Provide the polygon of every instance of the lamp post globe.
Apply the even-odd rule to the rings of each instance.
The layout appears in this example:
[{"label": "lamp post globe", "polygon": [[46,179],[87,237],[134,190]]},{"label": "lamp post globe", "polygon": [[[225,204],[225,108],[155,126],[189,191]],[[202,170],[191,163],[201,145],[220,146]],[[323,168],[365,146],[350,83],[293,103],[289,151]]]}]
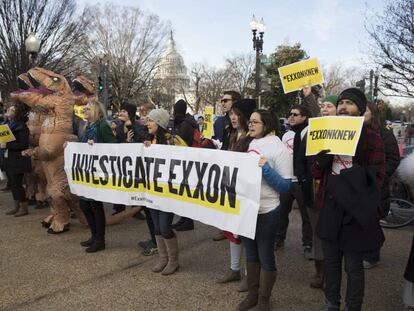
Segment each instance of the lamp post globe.
[{"label": "lamp post globe", "polygon": [[26,51],[31,54],[36,54],[38,53],[40,49],[41,41],[36,37],[35,33],[30,33],[28,37],[26,38],[25,43]]}]

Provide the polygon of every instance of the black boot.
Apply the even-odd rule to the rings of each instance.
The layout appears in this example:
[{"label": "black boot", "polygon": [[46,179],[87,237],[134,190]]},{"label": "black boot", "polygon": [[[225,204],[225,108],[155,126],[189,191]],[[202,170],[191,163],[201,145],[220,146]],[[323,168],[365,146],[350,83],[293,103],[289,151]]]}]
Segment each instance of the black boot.
[{"label": "black boot", "polygon": [[93,216],[95,224],[95,238],[93,242],[89,247],[84,250],[89,253],[93,253],[105,249],[105,215],[102,202],[96,202],[96,201],[92,203],[92,207],[91,209],[93,213]]},{"label": "black boot", "polygon": [[92,236],[92,237],[87,240],[80,242],[80,245],[84,247],[88,247],[90,246],[94,243],[95,239],[96,238]]},{"label": "black boot", "polygon": [[98,251],[106,249],[105,248],[105,241],[97,240],[95,240],[92,245],[85,249],[85,251],[89,253],[93,253]]},{"label": "black boot", "polygon": [[175,228],[180,226],[185,222],[186,218],[184,217],[180,217],[180,218],[176,223],[172,225],[172,228],[177,229]]},{"label": "black boot", "polygon": [[184,218],[184,222],[179,226],[177,225],[175,228],[176,231],[187,231],[194,230],[194,221],[192,219],[188,218]]}]

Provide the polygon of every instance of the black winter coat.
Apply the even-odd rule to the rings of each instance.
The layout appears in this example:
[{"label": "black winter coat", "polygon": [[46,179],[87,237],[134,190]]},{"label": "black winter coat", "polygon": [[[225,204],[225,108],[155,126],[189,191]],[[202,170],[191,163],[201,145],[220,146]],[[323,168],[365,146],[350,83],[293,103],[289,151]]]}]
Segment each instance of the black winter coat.
[{"label": "black winter coat", "polygon": [[193,144],[193,139],[194,131],[197,127],[197,123],[194,118],[194,117],[187,113],[185,116],[175,116],[174,121],[174,134],[178,135],[186,142],[187,146],[192,146]]},{"label": "black winter coat", "polygon": [[411,249],[405,272],[404,274],[404,278],[409,281],[413,283],[414,283],[414,238],[413,236],[412,246],[411,244]]},{"label": "black winter coat", "polygon": [[[142,124],[141,123],[141,122],[137,120],[133,120],[131,125],[127,127],[128,131],[133,129],[134,135],[131,142],[136,143],[142,143],[147,140],[151,140],[147,127]],[[120,120],[121,119],[117,119],[113,121],[116,125],[116,129],[115,129],[117,141],[119,143],[127,143],[126,138],[127,140],[127,135],[124,131],[124,121]]]},{"label": "black winter coat", "polygon": [[[16,139],[15,141],[10,142],[6,144],[6,148],[3,153],[3,166],[7,174],[22,174],[31,172],[32,168],[31,163],[31,158],[22,156],[21,152],[29,148],[29,137],[30,133],[26,123],[22,121],[18,121],[12,129],[12,132]],[[7,157],[5,156],[7,153]]]},{"label": "black winter coat", "polygon": [[391,177],[395,171],[398,167],[400,162],[400,157],[398,145],[397,141],[392,131],[384,128],[380,134],[384,144],[385,158],[385,176],[383,185],[381,189],[381,195],[380,212],[384,214],[383,216],[387,215],[390,207],[390,193],[389,182]]},{"label": "black winter coat", "polygon": [[376,174],[375,169],[368,167],[362,167],[356,164],[351,168],[342,170],[340,175],[328,175],[325,204],[324,208],[321,210],[316,230],[317,235],[322,239],[338,243],[341,250],[349,252],[363,252],[378,248],[382,245],[385,239],[378,221],[378,208],[380,201],[380,195],[376,183]]}]

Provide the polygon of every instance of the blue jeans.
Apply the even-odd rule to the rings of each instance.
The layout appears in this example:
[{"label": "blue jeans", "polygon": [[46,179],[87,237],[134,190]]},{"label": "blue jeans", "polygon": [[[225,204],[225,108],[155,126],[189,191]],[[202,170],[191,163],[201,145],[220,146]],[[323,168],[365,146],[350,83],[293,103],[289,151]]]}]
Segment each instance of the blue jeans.
[{"label": "blue jeans", "polygon": [[277,218],[277,213],[275,208],[274,210],[268,213],[264,214],[259,214],[257,219],[256,232],[255,239],[253,240],[245,237],[241,237],[242,242],[245,247],[246,251],[246,261],[251,262],[260,263],[262,269],[268,271],[276,271],[276,268],[274,252],[275,235]]},{"label": "blue jeans", "polygon": [[151,214],[152,219],[154,226],[155,235],[162,235],[164,238],[169,239],[174,237],[174,232],[172,228],[172,225],[174,214],[153,209],[149,209]]}]

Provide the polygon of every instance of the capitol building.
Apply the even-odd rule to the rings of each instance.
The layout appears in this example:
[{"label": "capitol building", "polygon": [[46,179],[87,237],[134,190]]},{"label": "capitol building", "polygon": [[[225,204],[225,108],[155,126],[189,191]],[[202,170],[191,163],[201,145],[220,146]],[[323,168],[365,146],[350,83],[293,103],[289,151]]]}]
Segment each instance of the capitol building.
[{"label": "capitol building", "polygon": [[158,105],[167,109],[171,110],[175,102],[180,99],[186,100],[190,105],[195,102],[194,92],[191,91],[190,83],[190,79],[187,73],[187,69],[184,63],[183,57],[178,53],[176,47],[172,31],[166,47],[166,48],[160,57],[154,78],[154,86],[156,87],[158,94]]}]

